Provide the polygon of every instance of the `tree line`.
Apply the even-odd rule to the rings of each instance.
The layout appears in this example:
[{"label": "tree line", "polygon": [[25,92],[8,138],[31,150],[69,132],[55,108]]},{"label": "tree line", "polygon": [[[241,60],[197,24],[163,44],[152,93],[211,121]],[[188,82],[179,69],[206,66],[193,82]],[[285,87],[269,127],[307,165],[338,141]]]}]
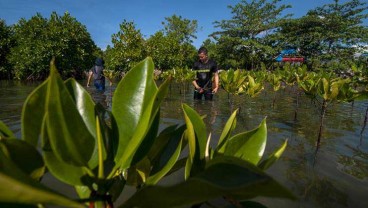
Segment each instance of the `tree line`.
[{"label": "tree line", "polygon": [[[39,12],[28,20],[21,18],[15,25],[7,25],[4,19],[0,19],[0,79],[43,79],[48,77],[50,61],[54,56],[62,77],[69,77],[82,78],[86,70],[91,67],[96,56],[104,58],[106,68],[113,71],[125,72],[146,57],[151,56],[157,69],[164,70],[176,68],[190,68],[195,59],[197,50],[193,44],[198,28],[198,21],[188,19],[178,15],[166,17],[162,24],[163,28],[146,39],[134,22],[125,20],[120,24],[117,33],[111,35],[111,44],[103,51],[95,44],[85,26],[67,12],[60,16],[54,11],[49,18],[45,18]],[[305,57],[308,68],[332,65],[345,71],[355,61],[367,65],[367,59],[354,59],[354,54],[363,50],[368,44],[368,27],[362,22],[368,18],[368,7],[366,2],[359,0],[352,0],[342,4],[337,0],[333,0],[329,3],[311,10],[305,15],[299,18],[294,18],[285,11],[292,6],[283,4],[282,0],[240,0],[237,4],[228,6],[232,15],[231,19],[217,21],[213,23],[217,31],[209,35],[202,45],[209,49],[210,56],[214,58],[222,69],[257,69],[262,65],[271,66],[275,65],[274,57],[284,48],[296,48],[301,56]]]}]

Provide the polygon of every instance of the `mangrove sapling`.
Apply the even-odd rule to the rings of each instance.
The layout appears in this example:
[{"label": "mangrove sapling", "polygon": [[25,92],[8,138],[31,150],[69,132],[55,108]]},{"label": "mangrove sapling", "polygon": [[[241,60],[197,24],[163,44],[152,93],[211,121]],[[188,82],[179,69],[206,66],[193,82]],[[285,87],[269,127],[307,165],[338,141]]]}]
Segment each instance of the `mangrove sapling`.
[{"label": "mangrove sapling", "polygon": [[[163,72],[160,77],[164,79],[164,80],[170,77],[172,78],[174,82],[179,83],[179,92],[185,99],[187,89],[189,89],[188,85],[191,86],[191,80],[192,82],[195,78],[195,72],[187,68],[173,68],[173,69]],[[170,94],[171,92],[171,85],[170,87]]]},{"label": "mangrove sapling", "polygon": [[[232,112],[234,108],[234,101],[233,96],[238,96],[244,93],[245,89],[244,84],[246,79],[246,75],[239,69],[234,71],[233,69],[230,69],[226,71],[222,71],[219,75],[220,81],[222,88],[226,91],[228,95],[228,99],[231,109]],[[240,108],[240,107],[241,106],[237,107]]]},{"label": "mangrove sapling", "polygon": [[[111,112],[95,103],[85,89],[73,79],[63,81],[57,71],[55,65],[51,64],[50,76],[27,97],[22,112],[22,139],[15,139],[14,135],[4,123],[0,122],[0,207],[11,204],[22,206],[28,205],[35,206],[55,205],[67,207],[109,207],[117,200],[127,186],[132,186],[139,189],[118,206],[122,208],[139,207],[171,207],[198,204],[224,195],[241,200],[247,200],[257,196],[295,198],[290,192],[265,173],[266,169],[278,159],[286,147],[286,142],[265,160],[261,160],[267,140],[266,120],[262,121],[259,127],[250,131],[232,135],[236,122],[236,111],[231,115],[224,128],[217,147],[213,150],[208,146],[211,136],[207,136],[204,120],[188,105],[182,104],[186,125],[171,125],[159,132],[160,120],[160,106],[168,92],[169,80],[165,81],[157,88],[153,75],[153,63],[151,58],[146,58],[127,73],[117,86],[113,99]],[[79,199],[71,199],[50,189],[39,181],[45,173],[45,169],[58,180],[76,189]],[[156,184],[173,171],[178,163],[184,166],[185,180],[177,184],[164,187]],[[183,156],[185,163],[178,159],[187,144],[189,152]],[[236,183],[229,179],[237,179]],[[110,120],[106,121],[106,114]]]},{"label": "mangrove sapling", "polygon": [[360,137],[362,138],[363,137],[363,133],[365,129],[367,123],[368,115],[368,104],[365,112],[365,116],[361,131],[360,132]]},{"label": "mangrove sapling", "polygon": [[281,83],[282,77],[278,70],[277,70],[272,73],[270,73],[268,74],[267,79],[268,83],[272,86],[273,92],[272,108],[274,109],[274,107],[276,100],[277,91],[279,91],[281,87]]},{"label": "mangrove sapling", "polygon": [[322,99],[321,107],[320,120],[320,124],[318,136],[317,141],[317,148],[319,147],[322,135],[323,123],[328,106],[332,103],[337,102],[344,102],[353,100],[357,97],[361,95],[356,91],[352,89],[351,85],[351,81],[349,78],[345,79],[341,78],[323,77],[320,82],[319,85],[317,93]]},{"label": "mangrove sapling", "polygon": [[294,117],[294,121],[297,121],[297,117],[299,106],[299,101],[301,93],[301,90],[300,92],[297,88],[295,91],[296,100],[295,98],[295,102]]},{"label": "mangrove sapling", "polygon": [[[296,84],[299,85],[299,83],[308,78],[308,74],[306,65],[301,66],[303,67],[298,67],[295,73],[296,80]],[[295,89],[296,102],[294,114],[294,121],[298,120],[297,119],[297,115],[299,107],[299,102],[300,96],[302,92],[303,91],[299,89],[299,87]]]},{"label": "mangrove sapling", "polygon": [[110,97],[109,103],[111,107],[112,100],[112,96],[113,98],[112,94],[113,90],[112,91],[112,86],[115,80],[120,76],[120,73],[121,72],[112,70],[106,69],[103,71],[103,75],[108,78],[108,79],[111,83],[110,82],[109,93],[109,99]]}]

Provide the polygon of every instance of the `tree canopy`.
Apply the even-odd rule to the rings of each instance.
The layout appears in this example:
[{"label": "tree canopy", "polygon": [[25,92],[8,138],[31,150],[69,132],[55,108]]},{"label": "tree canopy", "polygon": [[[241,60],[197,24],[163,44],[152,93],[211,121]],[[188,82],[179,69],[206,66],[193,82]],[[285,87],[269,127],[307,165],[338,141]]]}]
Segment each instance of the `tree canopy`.
[{"label": "tree canopy", "polygon": [[144,40],[143,36],[139,29],[137,29],[135,23],[131,21],[124,20],[120,25],[120,29],[117,33],[112,35],[112,42],[113,46],[107,48],[106,53],[106,67],[111,70],[127,71],[137,63],[141,61],[145,57]]},{"label": "tree canopy", "polygon": [[364,3],[362,3],[358,0],[353,0],[340,5],[338,0],[334,0],[334,3],[325,5],[309,11],[306,16],[283,23],[281,27],[280,34],[284,43],[288,43],[296,46],[300,49],[302,54],[312,59],[339,60],[352,60],[355,50],[354,45],[358,45],[363,43],[367,44],[368,36],[368,30],[367,26],[362,25],[364,19],[367,19],[368,13],[364,13],[368,8]]},{"label": "tree canopy", "polygon": [[[219,58],[226,65],[234,66],[234,59],[237,63],[235,67],[245,68],[256,61],[259,63],[265,61],[266,55],[275,53],[270,45],[267,45],[265,41],[268,35],[278,28],[281,22],[287,20],[291,15],[289,14],[285,15],[281,14],[284,10],[291,7],[290,5],[278,4],[281,0],[274,0],[270,1],[264,0],[253,0],[250,2],[242,0],[234,6],[228,6],[228,7],[233,15],[231,19],[214,22],[216,28],[221,29],[218,31],[210,35],[218,42],[218,53],[221,54]],[[226,60],[230,53],[231,59]]]},{"label": "tree canopy", "polygon": [[[106,68],[116,71],[127,71],[138,62],[148,56],[152,56],[156,68],[164,70],[176,68],[190,68],[196,57],[196,48],[193,44],[193,40],[197,38],[198,26],[198,20],[191,20],[176,14],[165,18],[162,24],[162,28],[147,38],[141,32],[138,26],[132,21],[123,20],[117,33],[111,35],[111,43],[104,52],[96,46],[85,26],[80,23],[67,12],[61,17],[54,11],[48,20],[38,13],[28,20],[21,18],[18,23],[8,27],[4,20],[0,20],[0,78],[12,77],[18,79],[43,79],[48,75],[50,58],[54,57],[63,77],[77,76],[90,67],[97,56],[104,58]],[[275,64],[274,57],[284,49],[290,47],[298,49],[299,53],[306,58],[306,62],[310,68],[317,63],[328,63],[332,62],[351,63],[354,59],[354,55],[364,46],[368,45],[368,28],[364,22],[368,17],[368,3],[360,0],[351,0],[341,4],[339,0],[331,0],[331,3],[312,9],[305,15],[299,18],[292,18],[292,14],[287,13],[287,9],[292,5],[285,5],[282,0],[241,0],[234,5],[228,5],[232,18],[216,21],[212,24],[218,30],[214,32],[201,44],[208,48],[210,56],[216,60],[221,68],[257,69],[262,65],[270,66]]]},{"label": "tree canopy", "polygon": [[0,79],[3,78],[8,78],[8,80],[11,76],[11,67],[7,59],[11,49],[14,46],[15,42],[13,35],[13,32],[11,27],[6,25],[5,20],[0,20],[0,69]]},{"label": "tree canopy", "polygon": [[12,47],[9,56],[9,60],[13,67],[15,79],[42,79],[48,76],[50,61],[54,56],[63,76],[76,76],[81,74],[93,61],[93,53],[98,50],[86,28],[73,17],[69,13],[65,13],[62,17],[55,12],[53,12],[48,20],[38,13],[29,20],[21,18],[18,23],[14,25],[14,30],[16,45]]}]

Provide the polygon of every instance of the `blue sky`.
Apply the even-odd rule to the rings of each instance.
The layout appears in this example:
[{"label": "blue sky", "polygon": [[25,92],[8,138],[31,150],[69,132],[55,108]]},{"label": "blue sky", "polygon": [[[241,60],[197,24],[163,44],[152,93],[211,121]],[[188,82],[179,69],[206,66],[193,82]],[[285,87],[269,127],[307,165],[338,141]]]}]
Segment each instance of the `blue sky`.
[{"label": "blue sky", "polygon": [[[198,48],[208,35],[217,30],[214,26],[213,22],[227,19],[231,19],[231,10],[226,6],[237,4],[241,0],[102,0],[4,0],[0,0],[0,19],[4,19],[7,25],[11,25],[17,23],[21,17],[28,20],[38,12],[45,18],[49,18],[51,13],[55,11],[61,16],[66,12],[68,12],[86,27],[92,38],[100,48],[105,49],[107,45],[111,45],[111,35],[118,32],[120,23],[125,19],[128,21],[133,21],[145,38],[149,38],[153,34],[163,28],[162,22],[165,21],[165,17],[169,17],[175,14],[184,18],[198,21],[199,28],[196,40],[192,43]],[[306,14],[310,10],[328,3],[332,3],[334,0],[284,0],[283,3],[292,5],[292,9],[287,9],[285,12],[294,14],[294,17],[300,17]],[[340,3],[348,2],[348,0],[340,0]]]}]

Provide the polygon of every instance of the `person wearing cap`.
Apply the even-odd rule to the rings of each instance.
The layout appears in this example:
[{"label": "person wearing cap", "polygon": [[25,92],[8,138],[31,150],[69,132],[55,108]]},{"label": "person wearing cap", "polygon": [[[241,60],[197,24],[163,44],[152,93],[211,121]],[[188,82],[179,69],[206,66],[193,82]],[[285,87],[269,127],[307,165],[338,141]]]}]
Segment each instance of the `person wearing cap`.
[{"label": "person wearing cap", "polygon": [[[99,58],[98,57],[95,61],[95,65],[90,69],[88,78],[87,83],[87,87],[89,87],[92,79],[92,77],[94,81],[94,85],[98,91],[103,91],[105,90],[105,77],[103,74],[104,67],[104,63],[103,59]],[[112,83],[112,82],[110,79],[110,87]]]}]

